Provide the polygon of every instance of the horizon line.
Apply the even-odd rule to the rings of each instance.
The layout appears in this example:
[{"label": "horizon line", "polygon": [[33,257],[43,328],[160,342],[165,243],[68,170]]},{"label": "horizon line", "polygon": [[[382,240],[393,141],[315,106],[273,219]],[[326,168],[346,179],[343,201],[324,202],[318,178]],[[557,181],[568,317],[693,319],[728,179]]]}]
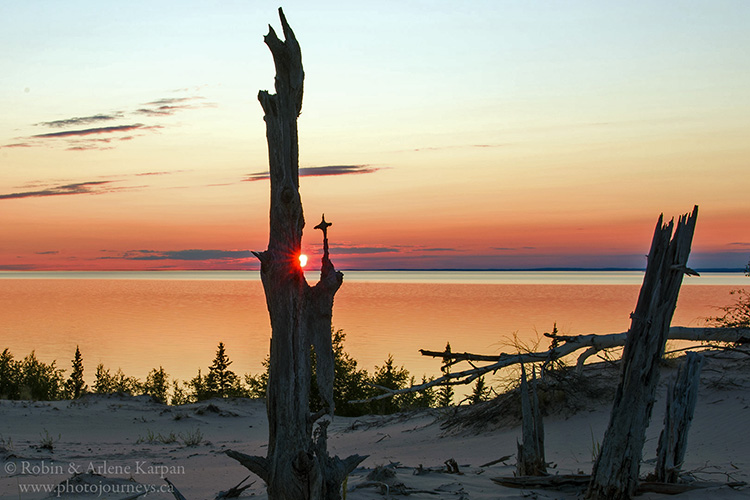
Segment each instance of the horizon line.
[{"label": "horizon line", "polygon": [[[536,268],[343,268],[338,271],[373,272],[434,272],[438,271],[443,272],[645,272],[646,268],[610,267],[597,267],[593,268],[581,267],[538,267]],[[215,269],[195,268],[180,268],[120,269],[4,269],[0,268],[0,272],[24,273],[31,272],[154,272],[257,272],[261,269],[253,269],[219,268]],[[744,273],[746,268],[729,268],[707,267],[705,268],[695,268],[696,272],[711,272]],[[309,269],[313,272],[318,269]]]}]

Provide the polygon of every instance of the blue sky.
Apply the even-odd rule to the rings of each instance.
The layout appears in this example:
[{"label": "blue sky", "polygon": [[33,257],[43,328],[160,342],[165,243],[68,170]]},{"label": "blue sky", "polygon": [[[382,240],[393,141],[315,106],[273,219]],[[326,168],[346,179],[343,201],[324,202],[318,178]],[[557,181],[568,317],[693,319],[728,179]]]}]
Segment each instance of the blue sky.
[{"label": "blue sky", "polygon": [[[307,82],[300,126],[301,166],[319,174],[302,180],[303,203],[311,221],[325,211],[333,221],[341,265],[356,267],[631,267],[641,260],[659,212],[673,217],[701,205],[693,259],[706,267],[743,267],[750,255],[750,204],[747,200],[750,116],[749,5],[745,1],[615,2],[312,2],[296,1],[282,5],[302,47]],[[83,268],[143,266],[145,261],[131,259],[137,250],[164,256],[226,256],[188,263],[212,268],[255,265],[252,260],[231,258],[266,246],[267,183],[246,181],[267,170],[265,131],[256,91],[273,87],[273,61],[262,40],[269,24],[279,27],[276,2],[3,2],[0,8],[1,75],[0,80],[0,220],[8,236],[0,248],[0,266],[7,268]],[[186,260],[157,259],[160,266],[184,267]],[[320,251],[313,232],[308,245],[310,254]]]}]

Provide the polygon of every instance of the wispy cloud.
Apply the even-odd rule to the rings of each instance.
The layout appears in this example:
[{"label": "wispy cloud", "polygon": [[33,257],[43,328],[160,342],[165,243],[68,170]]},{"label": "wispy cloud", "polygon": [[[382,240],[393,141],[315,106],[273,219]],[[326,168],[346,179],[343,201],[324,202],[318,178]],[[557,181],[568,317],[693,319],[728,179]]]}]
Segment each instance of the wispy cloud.
[{"label": "wispy cloud", "polygon": [[144,104],[145,107],[137,109],[134,113],[149,116],[170,116],[180,111],[184,110],[211,107],[215,107],[214,103],[204,102],[205,98],[200,96],[194,96],[192,97],[164,98],[149,102]]},{"label": "wispy cloud", "polygon": [[0,270],[7,271],[21,271],[32,270],[36,267],[32,265],[22,264],[12,264],[8,265],[0,264]]},{"label": "wispy cloud", "polygon": [[402,251],[399,248],[385,247],[359,246],[349,245],[331,245],[330,250],[332,254],[368,254],[391,253],[397,253]]},{"label": "wispy cloud", "polygon": [[[136,121],[134,117],[138,116],[140,121],[145,116],[157,120],[161,117],[169,116],[183,110],[211,107],[215,107],[216,103],[208,102],[204,96],[194,96],[161,98],[139,105],[136,110],[100,113],[57,120],[43,121],[31,125],[35,127],[43,127],[57,129],[72,129],[37,134],[21,137],[14,137],[14,142],[0,146],[2,148],[59,147],[61,143],[50,139],[60,139],[69,151],[80,151],[111,149],[117,144],[111,141],[128,141],[145,134],[131,134],[126,136],[104,140],[81,142],[85,138],[98,135],[115,135],[135,131],[140,132],[153,131],[164,128],[164,125],[154,124],[147,125]],[[102,124],[116,120],[126,119],[130,116],[131,124],[116,124],[105,126],[87,126]]]},{"label": "wispy cloud", "polygon": [[163,260],[198,261],[233,260],[252,258],[253,256],[252,252],[248,250],[227,250],[205,249],[186,249],[188,250],[165,251],[143,250],[135,250],[129,251],[118,257],[100,257],[100,259],[111,259],[116,258],[120,259],[144,261]]},{"label": "wispy cloud", "polygon": [[61,253],[58,251],[42,251],[38,252],[34,252],[38,255],[55,255]]},{"label": "wispy cloud", "polygon": [[[99,176],[98,179],[107,179],[79,182],[71,182],[71,179],[58,179],[43,181],[32,181],[16,187],[17,192],[0,194],[0,200],[55,196],[83,194],[104,194],[143,189],[150,186],[142,184],[132,184],[133,180],[148,176],[162,176],[184,172],[186,170],[176,170],[172,171],[158,171],[137,173],[121,175],[113,175]],[[125,183],[125,185],[115,185],[115,183]]]},{"label": "wispy cloud", "polygon": [[[429,247],[410,245],[372,246],[339,243],[330,245],[331,253],[341,255],[383,254],[384,253],[419,254],[423,252],[440,253],[448,252],[452,253],[457,252],[463,252],[459,249],[447,247]],[[314,248],[318,251],[322,251],[322,244],[312,244],[308,246]]]},{"label": "wispy cloud", "polygon": [[480,148],[497,148],[507,146],[504,144],[464,144],[460,145],[431,146],[422,147],[411,149],[406,151],[420,152],[429,151],[438,151],[452,149]]},{"label": "wispy cloud", "polygon": [[136,123],[137,124],[105,127],[100,127],[85,129],[73,130],[39,134],[30,136],[34,138],[58,138],[78,136],[86,136],[90,135],[123,132],[145,128],[144,124]]},{"label": "wispy cloud", "polygon": [[39,122],[34,126],[43,126],[53,128],[61,128],[79,126],[118,119],[124,116],[123,112],[118,111],[110,114],[99,114],[83,117],[75,117],[66,119],[43,122]]},{"label": "wispy cloud", "polygon": [[533,246],[522,246],[520,247],[491,247],[492,250],[501,251],[509,251],[528,250],[534,250],[537,248]]},{"label": "wispy cloud", "polygon": [[133,174],[137,177],[148,176],[157,176],[168,175],[177,173],[184,172],[184,170],[176,170],[174,171],[162,171],[150,172],[146,172],[135,174]]},{"label": "wispy cloud", "polygon": [[740,247],[746,248],[750,248],[750,242],[732,242],[728,244],[731,246]]},{"label": "wispy cloud", "polygon": [[111,191],[108,187],[113,181],[90,181],[49,187],[45,189],[4,194],[0,194],[0,200],[55,196],[86,194],[96,194]]},{"label": "wispy cloud", "polygon": [[[354,174],[361,174],[374,173],[382,168],[364,164],[362,165],[337,165],[313,167],[303,167],[298,170],[301,177],[310,176],[332,176]],[[258,181],[270,178],[270,173],[267,171],[250,174],[243,180],[248,181]]]}]

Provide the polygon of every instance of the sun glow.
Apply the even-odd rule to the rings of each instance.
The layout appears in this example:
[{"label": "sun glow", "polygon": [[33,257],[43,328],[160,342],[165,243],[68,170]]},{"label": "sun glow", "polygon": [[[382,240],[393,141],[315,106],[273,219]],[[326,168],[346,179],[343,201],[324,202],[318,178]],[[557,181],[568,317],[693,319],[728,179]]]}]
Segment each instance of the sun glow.
[{"label": "sun glow", "polygon": [[299,257],[300,266],[303,267],[305,267],[307,263],[308,259],[307,255],[303,254],[300,254]]}]

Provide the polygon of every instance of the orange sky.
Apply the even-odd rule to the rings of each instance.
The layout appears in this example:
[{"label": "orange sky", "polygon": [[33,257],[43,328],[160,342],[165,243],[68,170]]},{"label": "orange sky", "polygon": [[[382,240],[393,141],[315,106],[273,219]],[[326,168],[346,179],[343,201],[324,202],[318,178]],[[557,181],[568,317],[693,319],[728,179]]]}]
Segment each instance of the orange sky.
[{"label": "orange sky", "polygon": [[[330,232],[334,263],[343,268],[439,268],[642,267],[659,212],[671,218],[701,205],[691,264],[699,268],[743,268],[750,255],[750,203],[747,196],[750,117],[750,73],[745,48],[750,46],[750,6],[743,2],[605,6],[597,2],[575,2],[563,10],[535,1],[522,3],[479,1],[466,6],[434,1],[427,10],[398,2],[376,10],[369,3],[290,3],[284,8],[301,44],[307,79],[300,133],[301,190],[308,223],[304,242],[310,255],[319,251],[320,235],[311,230],[323,212],[334,224]],[[136,0],[124,7],[84,1],[62,10],[34,0],[5,6],[0,21],[4,76],[0,83],[0,228],[0,269],[67,269],[256,268],[249,251],[265,249],[267,238],[268,184],[264,125],[256,91],[273,86],[273,63],[262,39],[269,22],[277,26],[276,6],[267,2],[207,4],[183,1],[177,9]]]}]

